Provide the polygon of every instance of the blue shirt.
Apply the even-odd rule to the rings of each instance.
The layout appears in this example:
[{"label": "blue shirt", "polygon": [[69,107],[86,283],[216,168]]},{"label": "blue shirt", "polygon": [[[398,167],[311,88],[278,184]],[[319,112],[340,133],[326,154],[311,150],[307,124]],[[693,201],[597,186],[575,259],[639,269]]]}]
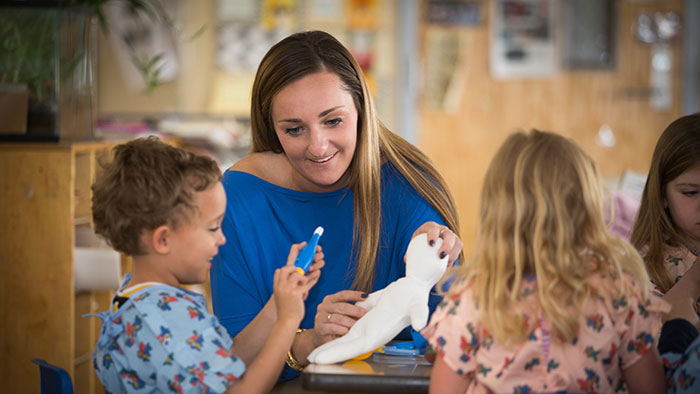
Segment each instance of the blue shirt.
[{"label": "blue shirt", "polygon": [[[319,242],[323,249],[325,264],[319,281],[311,290],[305,304],[307,312],[301,323],[301,328],[313,328],[317,307],[325,296],[350,289],[354,278],[352,266],[355,262],[351,254],[353,242],[353,191],[349,188],[327,193],[311,193],[287,189],[270,183],[248,173],[230,170],[225,173],[222,181],[227,195],[227,208],[222,227],[227,240],[220,248],[211,270],[211,283],[214,312],[232,336],[240,332],[261,310],[273,293],[273,270],[286,264],[291,244],[309,240],[316,227],[322,226],[325,230]],[[391,164],[384,164],[382,170],[380,247],[376,261],[373,291],[383,288],[398,278],[405,276],[404,255],[413,233],[419,226],[428,221],[445,224],[441,217]],[[281,379],[294,378],[298,373],[285,366]],[[429,305],[431,314],[441,297],[431,296]]]},{"label": "blue shirt", "polygon": [[696,328],[688,321],[684,319],[672,319],[663,324],[658,344],[665,371],[668,394],[687,394],[700,392],[700,337]]},{"label": "blue shirt", "polygon": [[116,311],[106,311],[98,314],[103,323],[93,357],[95,370],[107,393],[222,393],[245,372],[245,364],[230,352],[232,339],[214,316],[207,312],[205,299],[202,295],[163,284],[158,284],[143,288],[129,295],[128,300]]}]

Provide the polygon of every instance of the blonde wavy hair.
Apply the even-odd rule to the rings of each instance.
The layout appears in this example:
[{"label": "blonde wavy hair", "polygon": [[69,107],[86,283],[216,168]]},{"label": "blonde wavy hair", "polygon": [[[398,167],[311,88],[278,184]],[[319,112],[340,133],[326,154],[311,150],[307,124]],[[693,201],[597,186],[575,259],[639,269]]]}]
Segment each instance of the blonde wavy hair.
[{"label": "blonde wavy hair", "polygon": [[377,118],[373,101],[363,72],[351,53],[333,36],[323,31],[308,31],[291,35],[277,43],[266,53],[256,73],[253,85],[251,107],[252,152],[271,151],[277,153],[284,152],[271,122],[272,102],[276,94],[287,85],[310,74],[328,72],[337,74],[345,88],[351,94],[358,113],[358,125],[356,150],[348,171],[354,198],[353,256],[357,257],[354,267],[355,276],[352,288],[370,291],[374,280],[374,268],[380,239],[381,197],[381,167],[386,161],[390,162],[442,217],[446,224],[455,234],[459,235],[459,225],[456,206],[446,183],[428,157],[414,146],[385,127]]},{"label": "blonde wavy hair", "polygon": [[532,326],[525,330],[524,307],[521,303],[524,277],[533,275],[537,278],[537,305],[552,326],[553,340],[570,342],[578,333],[580,316],[586,302],[592,295],[605,291],[593,287],[587,279],[595,273],[608,273],[618,285],[609,290],[615,295],[631,294],[632,288],[624,283],[623,272],[639,283],[645,297],[648,278],[640,257],[633,246],[607,231],[603,213],[603,187],[596,164],[570,139],[551,133],[533,130],[528,134],[519,131],[507,138],[494,157],[487,171],[481,197],[480,226],[471,258],[452,272],[460,280],[448,293],[457,293],[467,286],[472,289],[484,327],[494,338],[507,345],[523,343],[536,322],[527,322]]}]

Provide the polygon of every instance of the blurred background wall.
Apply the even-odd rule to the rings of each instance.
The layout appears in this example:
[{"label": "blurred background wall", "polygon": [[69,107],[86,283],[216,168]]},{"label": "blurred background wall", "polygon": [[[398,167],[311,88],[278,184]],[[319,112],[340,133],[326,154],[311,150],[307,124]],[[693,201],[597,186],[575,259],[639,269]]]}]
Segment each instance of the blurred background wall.
[{"label": "blurred background wall", "polygon": [[[638,38],[639,16],[673,13],[683,20],[684,1],[665,1],[603,1],[612,5],[613,20],[610,39],[612,49],[610,66],[596,68],[592,66],[579,69],[566,69],[557,61],[558,70],[546,76],[505,79],[495,78],[490,71],[489,54],[494,7],[483,7],[482,23],[466,28],[447,27],[421,22],[421,55],[430,54],[431,36],[450,34],[456,36],[458,70],[452,80],[454,92],[441,107],[430,106],[423,99],[420,106],[418,144],[435,162],[451,186],[459,208],[465,252],[469,250],[475,234],[479,207],[479,190],[490,159],[507,135],[516,129],[536,128],[556,132],[571,137],[597,161],[611,188],[617,188],[625,170],[646,175],[657,138],[668,124],[683,113],[682,95],[690,89],[696,98],[700,90],[696,79],[693,85],[683,79],[685,48],[698,51],[700,39],[684,40],[681,33],[666,43],[647,44]],[[669,56],[661,67],[668,67],[666,100],[655,108],[656,91],[652,85],[654,70],[653,64],[655,51],[662,51]],[[554,12],[555,51],[561,56],[564,27],[561,13]],[[695,7],[692,21],[696,26],[700,13]],[[693,75],[700,74],[696,60],[692,71]],[[696,106],[685,112],[697,112],[700,108]]]},{"label": "blurred background wall", "polygon": [[[465,252],[469,252],[476,230],[480,188],[489,160],[506,136],[514,130],[536,128],[571,136],[598,162],[611,189],[624,188],[633,195],[643,181],[656,140],[667,124],[682,114],[697,111],[700,40],[692,38],[700,18],[697,0],[640,1],[636,0],[469,0],[441,1],[413,0],[279,1],[175,0],[170,6],[184,36],[205,27],[197,38],[177,41],[178,74],[149,93],[131,87],[113,37],[100,39],[98,112],[104,117],[127,114],[162,117],[187,115],[232,118],[245,123],[249,110],[250,88],[257,63],[271,44],[295,30],[327,29],[349,47],[366,68],[381,119],[395,131],[420,147],[436,163],[451,187],[458,204]],[[224,167],[237,159],[226,157]]]}]

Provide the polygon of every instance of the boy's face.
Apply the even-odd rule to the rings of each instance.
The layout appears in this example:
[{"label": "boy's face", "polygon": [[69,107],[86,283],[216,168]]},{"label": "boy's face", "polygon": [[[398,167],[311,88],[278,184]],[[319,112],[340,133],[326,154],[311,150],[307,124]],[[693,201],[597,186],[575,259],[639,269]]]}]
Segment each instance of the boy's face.
[{"label": "boy's face", "polygon": [[226,195],[221,182],[217,183],[204,191],[196,193],[195,202],[199,212],[194,213],[190,219],[182,221],[172,233],[171,241],[171,259],[168,265],[173,276],[178,280],[179,284],[194,284],[206,282],[208,272],[211,266],[210,260],[218,253],[218,247],[226,242],[221,229],[221,223],[223,219],[226,207]]}]

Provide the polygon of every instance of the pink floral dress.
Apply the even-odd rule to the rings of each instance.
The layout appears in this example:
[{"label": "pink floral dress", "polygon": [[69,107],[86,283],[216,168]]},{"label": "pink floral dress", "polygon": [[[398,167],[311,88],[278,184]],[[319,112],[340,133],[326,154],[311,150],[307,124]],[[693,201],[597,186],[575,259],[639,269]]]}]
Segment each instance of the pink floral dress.
[{"label": "pink floral dress", "polygon": [[698,257],[697,252],[695,253],[686,247],[682,246],[677,247],[665,246],[664,249],[664,265],[672,281],[675,283],[691,268]]},{"label": "pink floral dress", "polygon": [[[698,257],[698,251],[692,251],[688,248],[684,246],[672,247],[674,246],[664,245],[664,266],[670,278],[675,285],[692,266]],[[700,316],[700,297],[696,302],[695,306],[695,310]],[[652,282],[653,290],[660,295],[664,293]],[[644,247],[641,251],[642,256],[646,255],[648,247]]]},{"label": "pink floral dress", "polygon": [[[656,295],[651,295],[645,303],[640,296],[615,298],[595,295],[588,300],[580,319],[579,334],[570,342],[561,344],[550,337],[550,324],[538,310],[536,294],[536,280],[533,276],[524,282],[521,305],[530,311],[525,321],[537,323],[527,325],[533,327],[526,342],[509,348],[495,341],[479,322],[477,308],[470,287],[442,301],[434,313],[429,324],[422,332],[446,364],[457,373],[472,378],[467,393],[537,393],[561,391],[595,393],[627,392],[622,370],[632,365],[653,346],[661,325],[661,315],[669,310],[670,306]],[[614,282],[604,275],[596,275],[592,280],[597,289],[610,289]]]}]

